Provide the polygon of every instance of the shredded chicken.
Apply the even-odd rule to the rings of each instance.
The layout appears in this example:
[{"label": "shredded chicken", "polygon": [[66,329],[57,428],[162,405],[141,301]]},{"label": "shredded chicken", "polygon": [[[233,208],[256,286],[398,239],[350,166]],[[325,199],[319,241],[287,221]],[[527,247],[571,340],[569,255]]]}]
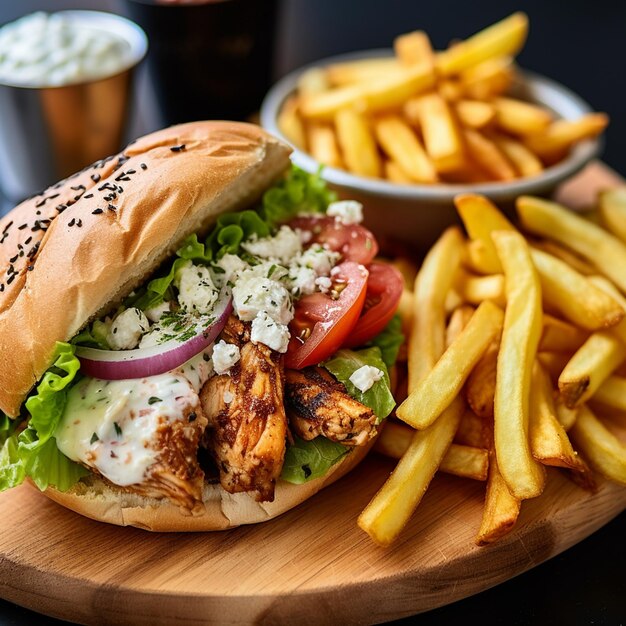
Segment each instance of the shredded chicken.
[{"label": "shredded chicken", "polygon": [[333,441],[352,446],[365,445],[376,433],[376,417],[373,411],[348,395],[344,386],[333,378],[331,374],[321,367],[310,367],[300,370],[285,370],[285,401],[291,430],[302,439],[309,440],[321,435]]},{"label": "shredded chicken", "polygon": [[223,488],[230,493],[243,492],[256,492],[256,501],[273,501],[276,482],[281,472],[286,448],[287,422],[283,400],[283,375],[281,355],[262,344],[251,344],[249,326],[232,315],[221,336],[226,342],[238,345],[240,349],[240,360],[225,374],[213,377],[203,387],[200,396],[203,409],[208,421],[204,444],[212,454],[220,473],[220,482]]}]

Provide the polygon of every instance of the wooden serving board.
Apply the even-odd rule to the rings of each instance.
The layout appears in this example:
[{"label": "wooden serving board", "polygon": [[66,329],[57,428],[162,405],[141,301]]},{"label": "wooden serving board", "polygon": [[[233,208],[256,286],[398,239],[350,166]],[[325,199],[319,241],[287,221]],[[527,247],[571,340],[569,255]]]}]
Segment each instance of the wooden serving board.
[{"label": "wooden serving board", "polygon": [[[492,546],[478,547],[473,543],[481,520],[485,484],[441,474],[435,477],[412,519],[394,545],[382,549],[357,527],[357,517],[395,466],[392,461],[372,452],[353,472],[293,510],[269,522],[220,532],[199,534],[154,534],[143,530],[106,525],[82,517],[51,502],[28,484],[0,495],[0,597],[50,616],[87,624],[155,625],[198,624],[309,624],[313,616],[316,624],[376,624],[427,611],[483,591],[542,563],[590,535],[626,508],[626,488],[602,480],[595,495],[582,490],[556,469],[549,469],[547,488],[542,496],[524,502],[515,530]],[[562,191],[562,196],[583,207],[591,198],[589,188],[614,184],[620,179],[596,163]]]}]

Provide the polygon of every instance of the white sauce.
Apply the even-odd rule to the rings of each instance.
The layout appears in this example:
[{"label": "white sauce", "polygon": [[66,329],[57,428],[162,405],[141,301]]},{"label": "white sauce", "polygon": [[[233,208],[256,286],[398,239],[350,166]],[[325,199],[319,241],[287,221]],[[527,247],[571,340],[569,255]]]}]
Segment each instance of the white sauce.
[{"label": "white sauce", "polygon": [[162,424],[179,421],[199,404],[198,392],[212,373],[211,361],[204,361],[204,353],[200,353],[176,370],[163,374],[142,379],[107,381],[86,377],[70,389],[64,413],[55,433],[57,444],[60,451],[71,459],[95,468],[113,483],[122,486],[142,483],[148,469],[158,459],[157,431]]},{"label": "white sauce", "polygon": [[0,82],[31,87],[60,86],[112,76],[127,67],[130,54],[130,45],[117,34],[73,20],[62,14],[50,14],[40,11],[25,16],[0,28]]}]

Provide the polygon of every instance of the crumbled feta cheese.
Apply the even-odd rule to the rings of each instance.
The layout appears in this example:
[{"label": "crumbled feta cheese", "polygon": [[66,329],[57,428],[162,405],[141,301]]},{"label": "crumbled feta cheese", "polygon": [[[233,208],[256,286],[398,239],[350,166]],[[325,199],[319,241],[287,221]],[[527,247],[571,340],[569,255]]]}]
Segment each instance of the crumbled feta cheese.
[{"label": "crumbled feta cheese", "polygon": [[223,285],[230,281],[235,282],[240,273],[244,271],[249,265],[235,254],[225,254],[215,265],[213,269],[218,278],[220,278]]},{"label": "crumbled feta cheese", "polygon": [[245,278],[247,279],[252,277],[259,278],[267,278],[276,281],[280,281],[288,275],[288,269],[282,265],[271,261],[267,261],[250,267],[246,271]]},{"label": "crumbled feta cheese", "polygon": [[262,311],[252,320],[251,333],[251,341],[254,343],[261,343],[280,353],[286,353],[289,342],[290,336],[288,327],[284,324],[278,323],[268,316],[266,312]]},{"label": "crumbled feta cheese", "polygon": [[191,264],[181,270],[177,278],[177,284],[179,291],[179,295],[178,300],[182,307],[188,311],[194,311],[200,313],[209,313],[212,309],[214,304],[218,298],[219,292],[212,280],[209,269],[205,266],[195,265]]},{"label": "crumbled feta cheese", "polygon": [[281,324],[288,324],[293,317],[293,309],[289,293],[285,286],[275,280],[267,278],[259,278],[253,270],[243,272],[233,289],[233,305],[236,313],[241,321],[251,321],[262,311],[266,312],[272,319]]},{"label": "crumbled feta cheese", "polygon": [[107,341],[110,347],[115,350],[133,349],[137,346],[141,337],[149,329],[149,321],[140,309],[132,307],[125,310],[118,315],[113,321],[107,335]]},{"label": "crumbled feta cheese", "polygon": [[382,379],[384,374],[381,370],[373,366],[365,365],[355,371],[349,378],[350,382],[358,389],[362,392],[365,392],[371,388],[374,383]]},{"label": "crumbled feta cheese", "polygon": [[300,239],[300,240],[303,245],[309,243],[312,239],[314,234],[310,231],[297,228],[296,227],[295,231],[298,235]]},{"label": "crumbled feta cheese", "polygon": [[162,316],[166,313],[170,312],[170,303],[167,301],[165,301],[160,304],[145,310],[144,312],[147,318],[152,322],[158,322]]},{"label": "crumbled feta cheese", "polygon": [[329,277],[325,276],[321,276],[315,279],[315,284],[321,293],[328,293],[332,286],[332,281]]},{"label": "crumbled feta cheese", "polygon": [[234,394],[227,390],[223,392],[223,399],[226,404],[230,404],[233,400],[234,398]]},{"label": "crumbled feta cheese", "polygon": [[297,296],[308,295],[314,293],[316,288],[316,280],[317,276],[315,271],[311,268],[300,266],[295,266],[290,269],[289,276],[289,283],[291,287],[291,293]]},{"label": "crumbled feta cheese", "polygon": [[324,275],[328,275],[333,267],[340,258],[340,253],[329,250],[318,244],[314,244],[294,259],[294,263],[301,266],[307,267],[314,270],[318,276]]},{"label": "crumbled feta cheese", "polygon": [[240,352],[239,347],[233,344],[227,344],[224,340],[220,340],[220,342],[216,343],[213,348],[212,359],[214,370],[218,375],[225,374],[234,365],[240,360]]},{"label": "crumbled feta cheese", "polygon": [[360,202],[352,200],[345,200],[331,203],[328,207],[327,212],[328,216],[336,217],[338,221],[346,225],[357,224],[361,223],[363,220],[363,206]]},{"label": "crumbled feta cheese", "polygon": [[302,248],[300,237],[294,230],[283,224],[275,236],[266,237],[258,239],[253,239],[242,244],[243,248],[252,255],[266,259],[275,259],[282,263],[288,263],[293,257],[301,252]]}]

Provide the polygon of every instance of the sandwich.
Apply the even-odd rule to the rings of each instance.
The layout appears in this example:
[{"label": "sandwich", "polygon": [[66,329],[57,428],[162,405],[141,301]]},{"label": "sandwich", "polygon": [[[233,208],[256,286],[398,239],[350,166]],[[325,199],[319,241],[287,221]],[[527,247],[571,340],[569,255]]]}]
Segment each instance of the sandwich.
[{"label": "sandwich", "polygon": [[290,148],[254,124],[204,120],[156,131],[19,204],[0,220],[0,491],[28,482],[59,504],[98,521],[159,531],[210,531],[265,521],[290,510],[355,467],[369,451],[394,405],[390,376],[403,338],[397,311],[403,284],[400,273],[380,256],[376,237],[362,225],[362,206],[355,201],[337,200],[318,174],[310,175],[290,163]]}]

